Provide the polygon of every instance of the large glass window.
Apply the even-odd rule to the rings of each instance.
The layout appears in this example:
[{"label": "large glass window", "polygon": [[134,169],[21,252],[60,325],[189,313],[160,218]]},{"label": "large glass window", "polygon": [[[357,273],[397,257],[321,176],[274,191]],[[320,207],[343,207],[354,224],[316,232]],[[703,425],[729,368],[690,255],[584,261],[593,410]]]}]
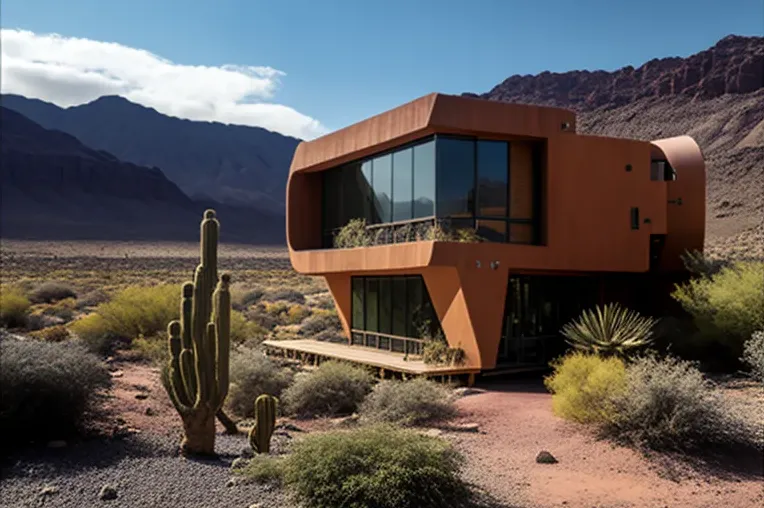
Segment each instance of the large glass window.
[{"label": "large glass window", "polygon": [[374,193],[374,218],[373,223],[383,223],[392,221],[392,156],[389,154],[374,159],[372,167],[373,169],[373,178],[372,178]]},{"label": "large glass window", "polygon": [[508,143],[500,141],[477,141],[478,202],[476,215],[483,217],[503,217],[507,215],[509,160]]},{"label": "large glass window", "polygon": [[433,216],[435,212],[435,183],[436,179],[435,158],[435,140],[427,142],[413,147],[414,157],[414,192],[413,196],[414,201],[413,218],[420,218]]},{"label": "large glass window", "polygon": [[432,305],[422,276],[378,277],[352,277],[352,328],[357,331],[375,332],[409,338],[422,338],[422,333],[427,333],[433,336],[440,330],[440,324]]},{"label": "large glass window", "polygon": [[393,221],[402,221],[411,219],[413,215],[413,148],[408,148],[393,154]]},{"label": "large glass window", "polygon": [[437,200],[436,209],[438,217],[462,217],[472,215],[474,211],[475,147],[474,140],[468,139],[446,138],[437,138]]}]

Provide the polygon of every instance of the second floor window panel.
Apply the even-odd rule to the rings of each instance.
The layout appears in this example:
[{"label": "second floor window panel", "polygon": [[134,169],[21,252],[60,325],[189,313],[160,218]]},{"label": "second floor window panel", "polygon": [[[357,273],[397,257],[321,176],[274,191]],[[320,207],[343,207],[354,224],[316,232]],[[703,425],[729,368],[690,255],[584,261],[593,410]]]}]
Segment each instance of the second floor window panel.
[{"label": "second floor window panel", "polygon": [[438,137],[437,142],[437,167],[436,171],[437,195],[436,210],[438,217],[470,217],[474,212],[474,200],[475,192],[474,188],[475,170],[475,140],[446,137]]}]

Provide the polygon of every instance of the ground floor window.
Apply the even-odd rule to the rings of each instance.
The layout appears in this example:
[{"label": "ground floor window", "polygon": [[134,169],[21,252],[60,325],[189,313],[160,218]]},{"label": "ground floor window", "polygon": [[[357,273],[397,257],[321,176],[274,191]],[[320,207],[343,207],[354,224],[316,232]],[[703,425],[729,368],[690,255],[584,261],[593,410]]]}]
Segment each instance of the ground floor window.
[{"label": "ground floor window", "polygon": [[352,277],[351,324],[352,331],[351,340],[352,344],[411,354],[421,354],[422,339],[428,336],[433,337],[442,333],[439,321],[433,307],[423,279],[420,275],[381,277]]},{"label": "ground floor window", "polygon": [[502,333],[497,359],[498,364],[539,365],[545,364],[565,350],[565,343],[560,334],[560,330],[564,324],[579,316],[584,309],[593,307],[599,300],[599,279],[595,277],[579,276],[564,277],[558,276],[524,276],[512,275],[508,282]]}]

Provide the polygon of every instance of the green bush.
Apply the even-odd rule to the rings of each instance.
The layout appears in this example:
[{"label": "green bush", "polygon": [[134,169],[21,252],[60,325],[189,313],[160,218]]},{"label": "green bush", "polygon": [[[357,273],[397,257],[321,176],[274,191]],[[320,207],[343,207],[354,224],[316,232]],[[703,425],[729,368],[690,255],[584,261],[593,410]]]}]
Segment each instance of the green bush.
[{"label": "green bush", "polygon": [[692,363],[674,358],[659,359],[654,354],[637,359],[627,367],[625,389],[611,395],[616,416],[608,420],[603,427],[606,433],[622,441],[659,450],[670,449],[686,450],[713,445],[755,444],[756,440],[753,422],[742,416],[739,408],[714,387]]},{"label": "green bush", "polygon": [[694,279],[677,287],[672,296],[692,315],[699,330],[698,342],[717,344],[723,348],[711,349],[715,354],[725,353],[729,359],[735,360],[740,357],[744,342],[756,331],[764,328],[764,262],[740,262],[722,268],[716,273],[707,277]]},{"label": "green bush", "polygon": [[764,383],[764,331],[759,331],[754,333],[750,339],[744,344],[743,362],[749,366],[752,376],[759,381]]},{"label": "green bush", "polygon": [[30,305],[30,301],[19,288],[3,286],[0,289],[0,325],[12,328],[23,327],[27,321],[27,316]]},{"label": "green bush", "polygon": [[409,381],[384,381],[376,385],[361,405],[360,413],[363,421],[374,422],[384,422],[416,426],[450,418],[456,414],[452,393],[448,388],[436,382],[420,378]]},{"label": "green bush", "polygon": [[93,355],[89,353],[80,345],[71,341],[62,342],[22,341],[3,339],[0,343],[0,440],[9,444],[18,444],[31,440],[59,439],[81,428],[87,411],[94,409],[100,391],[110,386],[111,378],[105,366]]},{"label": "green bush", "polygon": [[371,389],[373,379],[367,371],[351,365],[334,361],[330,361],[320,365],[315,371],[297,374],[294,382],[284,393],[282,399],[285,411],[298,417],[333,416],[354,413]]},{"label": "green bush", "polygon": [[260,288],[255,288],[244,291],[237,288],[233,291],[232,298],[232,308],[236,310],[242,311],[259,302],[264,294],[264,290]]},{"label": "green bush", "polygon": [[342,327],[338,316],[334,313],[325,313],[321,314],[315,314],[309,317],[302,322],[300,328],[300,334],[309,337],[314,336],[326,330],[337,332],[341,331]]},{"label": "green bush", "polygon": [[598,306],[593,310],[584,310],[578,319],[564,325],[562,332],[571,346],[580,351],[587,353],[609,356],[616,355],[622,357],[631,350],[651,344],[653,331],[657,321],[652,318],[643,316],[636,312],[622,307],[617,303],[607,304],[603,307]]},{"label": "green bush", "polygon": [[367,229],[365,219],[352,219],[334,235],[334,248],[347,248],[364,247],[373,245],[374,241],[372,236]]},{"label": "green bush", "polygon": [[69,298],[76,298],[77,296],[75,291],[69,284],[62,282],[45,282],[35,287],[30,294],[30,300],[34,303],[50,303]]},{"label": "green bush", "polygon": [[[267,469],[257,462],[251,466],[257,476],[268,479],[280,477],[285,485],[299,501],[312,508],[453,508],[470,506],[473,500],[472,491],[460,476],[463,462],[463,457],[444,440],[418,434],[412,431],[385,426],[371,426],[348,431],[338,431],[309,435],[295,444],[293,452],[284,459],[271,459]],[[251,474],[248,467],[243,473]]]},{"label": "green bush", "polygon": [[263,354],[259,349],[247,347],[239,347],[232,351],[230,367],[230,386],[226,404],[237,415],[243,417],[254,417],[254,402],[259,395],[268,394],[278,398],[293,379],[290,371],[281,367],[275,362]]},{"label": "green bush", "polygon": [[612,399],[624,390],[626,371],[623,361],[616,357],[603,358],[598,356],[574,352],[553,363],[554,373],[545,379],[545,384],[552,393],[553,410],[558,416],[582,423],[600,423],[609,421],[615,418],[615,410]]},{"label": "green bush", "polygon": [[61,325],[57,325],[39,330],[40,331],[31,332],[29,336],[42,340],[50,342],[61,342],[70,338],[70,334],[67,328]]},{"label": "green bush", "polygon": [[99,342],[103,336],[111,336],[129,341],[141,335],[147,337],[165,331],[168,323],[179,316],[180,286],[167,284],[152,286],[131,286],[124,289],[110,301],[97,306],[93,314],[73,323],[71,328],[80,338],[89,343]]}]

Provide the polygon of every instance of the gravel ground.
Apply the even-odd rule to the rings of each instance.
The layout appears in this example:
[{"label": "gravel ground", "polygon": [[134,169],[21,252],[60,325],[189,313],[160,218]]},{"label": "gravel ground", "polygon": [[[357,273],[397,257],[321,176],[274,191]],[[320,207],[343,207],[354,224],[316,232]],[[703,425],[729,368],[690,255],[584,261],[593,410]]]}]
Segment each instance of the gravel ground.
[{"label": "gravel ground", "polygon": [[[157,508],[204,507],[247,508],[253,505],[262,508],[290,508],[290,504],[278,490],[250,482],[238,482],[230,487],[226,485],[233,476],[230,469],[232,462],[247,445],[245,435],[229,436],[220,434],[217,438],[216,449],[221,455],[220,459],[212,461],[189,460],[177,455],[177,438],[168,436],[143,437],[139,435],[119,440],[91,440],[56,449],[46,447],[29,450],[18,456],[4,459],[0,475],[0,507],[112,507],[146,507]],[[100,500],[99,492],[107,483],[117,490],[117,498],[112,500]],[[56,492],[46,494],[45,487]]]}]

